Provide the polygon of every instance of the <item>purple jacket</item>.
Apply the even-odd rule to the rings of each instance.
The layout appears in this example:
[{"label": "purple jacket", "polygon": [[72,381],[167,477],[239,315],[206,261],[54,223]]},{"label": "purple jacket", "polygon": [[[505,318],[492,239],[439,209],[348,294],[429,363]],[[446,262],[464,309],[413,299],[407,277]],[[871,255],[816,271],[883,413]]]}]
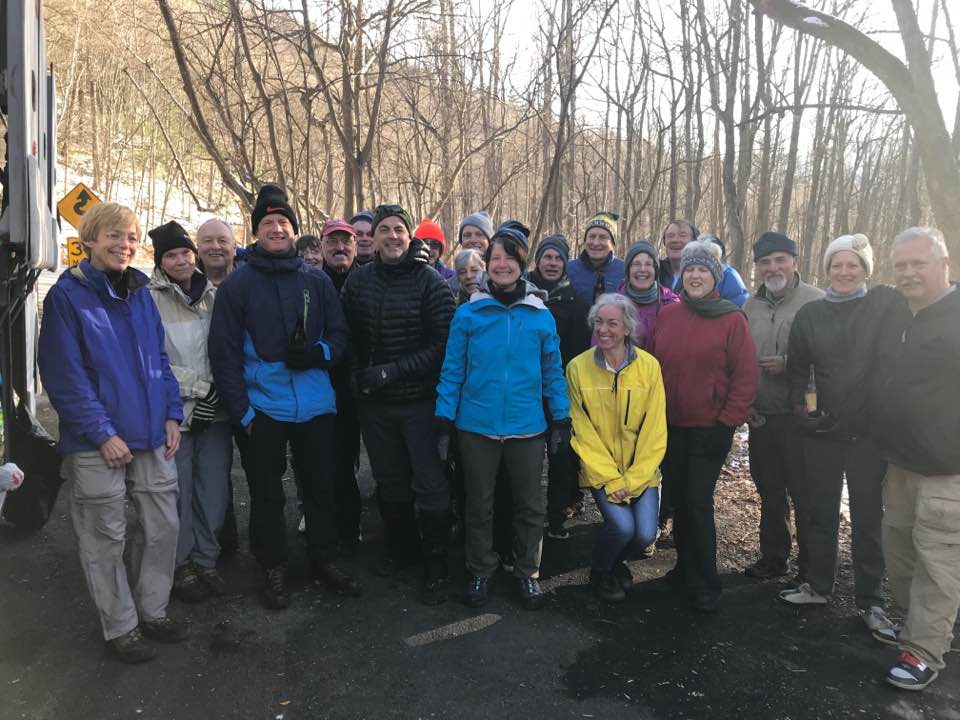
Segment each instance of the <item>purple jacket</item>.
[{"label": "purple jacket", "polygon": [[149,279],[141,272],[132,268],[127,271],[128,295],[125,300],[117,296],[104,274],[85,261],[62,273],[45,298],[38,352],[40,374],[51,403],[58,414],[60,435],[59,450],[62,454],[97,450],[111,436],[118,435],[131,450],[150,450],[165,444],[165,420],[183,421],[183,414],[178,383],[171,370],[164,347],[164,332],[158,310],[147,288]]},{"label": "purple jacket", "polygon": [[[664,285],[660,285],[660,301],[643,305],[633,302],[637,314],[638,324],[633,336],[633,342],[638,348],[650,352],[652,345],[655,328],[658,316],[663,307],[679,302],[679,296]],[[617,292],[627,296],[625,290],[626,282],[618,287]]]}]

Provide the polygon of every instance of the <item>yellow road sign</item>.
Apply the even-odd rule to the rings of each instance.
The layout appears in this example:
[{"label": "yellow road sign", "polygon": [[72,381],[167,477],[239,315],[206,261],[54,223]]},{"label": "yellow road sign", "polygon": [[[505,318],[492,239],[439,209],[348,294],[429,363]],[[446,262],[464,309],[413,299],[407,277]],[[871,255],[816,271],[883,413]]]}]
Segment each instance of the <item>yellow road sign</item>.
[{"label": "yellow road sign", "polygon": [[78,237],[74,236],[67,237],[66,250],[66,264],[68,268],[78,264],[83,259],[85,255]]},{"label": "yellow road sign", "polygon": [[57,207],[61,218],[66,219],[73,227],[78,229],[84,214],[101,201],[93,191],[83,183],[78,183],[65,197],[58,202]]}]

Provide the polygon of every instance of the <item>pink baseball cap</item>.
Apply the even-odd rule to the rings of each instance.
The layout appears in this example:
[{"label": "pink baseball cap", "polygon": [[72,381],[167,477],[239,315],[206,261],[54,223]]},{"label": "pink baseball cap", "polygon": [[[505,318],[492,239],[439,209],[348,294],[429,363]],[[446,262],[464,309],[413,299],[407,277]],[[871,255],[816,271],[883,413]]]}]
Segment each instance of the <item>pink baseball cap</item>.
[{"label": "pink baseball cap", "polygon": [[324,223],[321,230],[321,237],[325,237],[336,232],[342,232],[347,234],[352,237],[355,237],[356,233],[352,225],[348,223],[344,220],[339,218],[331,218]]}]

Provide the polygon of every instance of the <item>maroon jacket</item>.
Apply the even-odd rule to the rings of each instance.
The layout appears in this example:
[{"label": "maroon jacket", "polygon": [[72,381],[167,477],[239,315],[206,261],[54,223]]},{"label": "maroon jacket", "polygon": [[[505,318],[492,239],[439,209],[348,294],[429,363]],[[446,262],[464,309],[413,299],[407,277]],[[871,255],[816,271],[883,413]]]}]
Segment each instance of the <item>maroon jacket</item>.
[{"label": "maroon jacket", "polygon": [[653,353],[661,364],[665,392],[668,425],[683,427],[710,427],[719,422],[735,428],[745,422],[756,393],[758,374],[755,345],[745,315],[739,311],[712,318],[698,316],[685,301],[662,308],[654,333]]}]

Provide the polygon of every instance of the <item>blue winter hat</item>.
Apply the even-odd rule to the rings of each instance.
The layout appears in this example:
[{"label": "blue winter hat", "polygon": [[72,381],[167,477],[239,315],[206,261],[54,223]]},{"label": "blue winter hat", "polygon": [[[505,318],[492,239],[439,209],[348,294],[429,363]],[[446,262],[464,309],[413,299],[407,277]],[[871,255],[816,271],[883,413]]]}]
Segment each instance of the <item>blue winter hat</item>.
[{"label": "blue winter hat", "polygon": [[540,260],[545,252],[552,249],[560,255],[565,265],[569,259],[569,248],[567,240],[561,233],[544,237],[540,242],[535,252],[535,264],[539,264]]},{"label": "blue winter hat", "polygon": [[721,248],[710,240],[695,240],[687,244],[682,252],[679,274],[682,284],[682,276],[687,267],[699,265],[707,268],[713,277],[717,290],[722,283],[724,272],[720,262]]},{"label": "blue winter hat", "polygon": [[458,243],[462,243],[462,236],[464,227],[469,225],[479,228],[488,239],[492,239],[494,232],[493,222],[489,214],[485,211],[478,211],[464,217],[459,224],[458,235]]},{"label": "blue winter hat", "polygon": [[525,251],[529,251],[529,241],[528,237],[529,231],[520,221],[508,220],[501,224],[496,230],[490,240],[492,240],[499,236],[513,238]]},{"label": "blue winter hat", "polygon": [[649,255],[653,260],[655,268],[658,263],[658,254],[654,246],[648,240],[641,240],[631,245],[627,251],[624,260],[624,266],[628,274],[631,264],[638,254],[643,253]]}]

